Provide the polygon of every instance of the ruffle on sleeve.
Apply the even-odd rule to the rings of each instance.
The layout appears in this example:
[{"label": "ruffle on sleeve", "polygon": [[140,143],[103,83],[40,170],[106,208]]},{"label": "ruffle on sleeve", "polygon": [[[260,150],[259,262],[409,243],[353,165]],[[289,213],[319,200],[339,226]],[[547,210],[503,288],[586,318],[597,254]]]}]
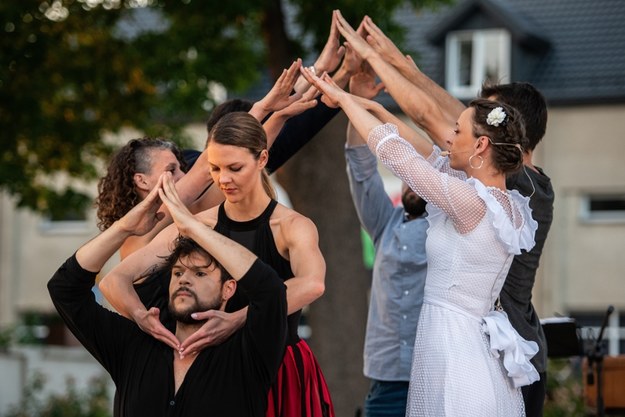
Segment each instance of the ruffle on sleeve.
[{"label": "ruffle on sleeve", "polygon": [[527,251],[531,250],[535,244],[535,233],[538,227],[538,223],[532,216],[532,210],[529,204],[530,198],[520,194],[518,190],[513,189],[508,191],[513,199],[518,206],[524,220],[524,224],[522,228],[519,243],[520,248]]},{"label": "ruffle on sleeve", "polygon": [[529,206],[529,198],[523,196],[515,190],[509,191],[513,201],[519,209],[523,218],[523,223],[520,229],[516,229],[501,205],[482,182],[474,178],[470,178],[466,180],[474,186],[479,196],[486,204],[487,208],[493,215],[493,225],[497,231],[499,239],[508,247],[508,253],[516,255],[520,254],[522,249],[528,251],[532,249],[535,244],[534,236],[538,225],[531,215],[532,210]]},{"label": "ruffle on sleeve", "polygon": [[495,357],[503,356],[503,364],[515,388],[531,384],[540,379],[539,374],[533,365],[530,360],[538,351],[538,346],[536,342],[524,340],[512,326],[506,313],[502,311],[493,310],[484,317],[483,329],[490,339],[490,346],[491,354]]}]

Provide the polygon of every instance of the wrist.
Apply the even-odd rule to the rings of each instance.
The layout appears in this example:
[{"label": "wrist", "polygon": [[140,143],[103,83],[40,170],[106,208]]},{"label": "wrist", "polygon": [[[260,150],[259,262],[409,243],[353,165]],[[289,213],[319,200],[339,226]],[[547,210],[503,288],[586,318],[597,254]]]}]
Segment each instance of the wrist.
[{"label": "wrist", "polygon": [[133,228],[126,224],[123,217],[113,223],[108,230],[118,238],[124,240],[129,237],[134,235],[134,231]]},{"label": "wrist", "polygon": [[254,103],[249,111],[249,115],[250,114],[256,118],[259,122],[263,122],[262,121],[269,112],[266,109],[265,103],[263,102],[264,98],[259,101]]},{"label": "wrist", "polygon": [[344,89],[347,85],[352,75],[344,66],[341,66],[336,72],[333,77],[332,77],[335,83],[340,87]]}]

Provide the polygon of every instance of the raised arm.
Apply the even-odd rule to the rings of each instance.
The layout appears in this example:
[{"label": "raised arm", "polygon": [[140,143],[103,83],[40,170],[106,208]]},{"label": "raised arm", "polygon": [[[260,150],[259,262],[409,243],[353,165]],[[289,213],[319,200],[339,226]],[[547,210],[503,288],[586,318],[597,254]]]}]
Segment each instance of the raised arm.
[{"label": "raised arm", "polygon": [[327,102],[335,107],[340,106],[348,117],[360,136],[364,137],[368,137],[369,132],[375,127],[387,122],[396,121],[406,130],[405,134],[411,138],[411,143],[420,154],[427,158],[432,152],[432,146],[431,142],[408,127],[387,111],[380,105],[370,100],[355,96],[342,90],[332,82],[331,78],[326,75],[320,78],[310,72],[308,69],[302,68],[302,72],[318,89],[324,93]]},{"label": "raised arm", "polygon": [[[174,224],[170,224],[145,246],[130,255],[103,277],[99,284],[100,290],[112,306],[121,314],[135,321],[142,330],[176,349],[180,348],[176,337],[164,327],[160,321],[158,308],[154,307],[147,310],[134,289],[133,282],[159,269],[164,263],[164,258],[170,254],[172,242],[177,238],[178,232]],[[157,194],[160,187],[153,189]]]},{"label": "raised arm", "polygon": [[[334,11],[338,29],[350,45],[362,58],[368,62],[384,84],[386,89],[406,114],[430,136],[437,144],[442,145],[446,134],[454,127],[455,119],[451,122],[436,102],[429,97],[425,92],[406,79],[395,67],[388,62],[352,28],[342,16],[339,11]],[[366,20],[364,28],[367,29]]]},{"label": "raised arm", "polygon": [[[465,108],[465,105],[459,100],[450,94],[421,71],[409,55],[404,56],[396,46],[378,27],[368,15],[363,20],[364,27],[367,33],[366,40],[382,57],[385,61],[389,63],[399,71],[401,75],[421,90],[432,100],[436,103],[443,113],[448,123],[454,124],[459,116]],[[428,115],[421,116],[417,115],[420,118]]]},{"label": "raised arm", "polygon": [[[212,179],[208,165],[208,161],[204,151],[198,158],[193,166],[176,184],[176,188],[183,202],[192,208],[194,212],[198,212],[206,208],[219,204],[223,199],[223,194],[216,187],[212,187]],[[144,247],[161,231],[172,222],[171,216],[165,206],[161,206],[161,211],[164,215],[163,219],[151,230],[147,233],[141,236],[130,236],[123,244],[120,249],[120,256],[122,260],[134,252]]]},{"label": "raised arm", "polygon": [[297,93],[292,94],[294,85],[299,77],[298,69],[301,65],[301,59],[296,59],[288,69],[284,69],[282,73],[266,96],[257,102],[253,104],[252,109],[248,112],[252,115],[260,122],[264,120],[268,114],[282,109],[286,107],[297,100],[301,97],[301,93]]},{"label": "raised arm", "polygon": [[405,182],[425,200],[437,206],[451,217],[459,231],[463,234],[473,229],[485,215],[485,205],[473,186],[462,180],[440,172],[432,167],[425,159],[432,153],[432,145],[423,137],[416,137],[416,143],[412,144],[400,137],[397,127],[391,124],[383,124],[381,120],[372,114],[360,103],[358,98],[332,85],[330,80],[318,78],[305,69],[301,70],[317,88],[324,92],[328,100],[341,107],[361,136],[366,138],[371,151],[376,153],[381,161],[399,178]]},{"label": "raised arm", "polygon": [[357,214],[361,224],[369,234],[376,244],[394,210],[392,202],[385,190],[383,182],[378,170],[378,161],[370,151],[365,141],[355,130],[349,122],[346,134],[346,146],[345,153],[347,164],[347,170],[350,192]]},{"label": "raised arm", "polygon": [[[325,45],[312,67],[316,73],[321,74],[325,72],[331,73],[335,71],[339,65],[345,53],[345,48],[340,43],[340,36],[333,18],[332,18],[329,35]],[[303,77],[299,77],[295,85],[294,90],[302,94],[306,92],[310,86],[309,82]]]},{"label": "raised arm", "polygon": [[[287,120],[272,145],[266,169],[270,173],[274,172],[293,156],[305,145],[339,112],[338,109],[329,107],[318,99],[316,106]],[[346,45],[342,63],[338,70],[333,74],[332,78],[341,88],[345,88],[351,76],[359,70],[362,61],[359,56],[352,51]],[[319,68],[329,73],[334,69],[330,63],[326,66],[320,64]],[[334,57],[340,55],[339,53],[329,53],[325,56]],[[329,41],[335,37],[331,34]],[[320,57],[324,55],[325,49]],[[307,85],[311,84],[306,80]]]},{"label": "raised arm", "polygon": [[208,252],[226,269],[235,280],[241,279],[248,271],[258,257],[238,243],[215,231],[191,213],[179,197],[174,184],[170,176],[166,176],[163,182],[163,186],[159,191],[159,195],[169,210],[180,235],[191,238]]},{"label": "raised arm", "polygon": [[125,215],[102,233],[82,246],[76,253],[76,259],[83,269],[93,272],[97,272],[101,270],[104,265],[119,248],[126,239],[131,236],[139,236],[144,235],[154,228],[155,225],[162,221],[163,213],[158,211],[160,204],[160,200],[158,194],[158,189],[162,181],[163,177],[162,175],[155,188],[148,194],[144,200],[139,203]]},{"label": "raised arm", "polygon": [[314,99],[318,93],[314,87],[312,87],[303,94],[301,98],[281,110],[275,112],[263,123],[263,127],[267,135],[267,147],[270,149],[284,126],[287,120],[304,112],[315,107],[318,101]]}]

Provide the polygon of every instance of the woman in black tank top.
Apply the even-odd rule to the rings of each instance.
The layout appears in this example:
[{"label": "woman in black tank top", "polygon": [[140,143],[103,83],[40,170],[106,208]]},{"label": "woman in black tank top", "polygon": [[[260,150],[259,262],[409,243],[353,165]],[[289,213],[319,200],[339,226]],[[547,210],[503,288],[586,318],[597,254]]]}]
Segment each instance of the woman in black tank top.
[{"label": "woman in black tank top", "polygon": [[[317,229],[309,219],[277,203],[273,197],[273,192],[264,168],[268,158],[265,132],[259,122],[247,113],[238,112],[224,115],[209,133],[206,152],[213,181],[224,193],[226,201],[219,206],[215,230],[243,245],[276,270],[287,286],[287,298],[289,309],[287,346],[282,364],[269,395],[267,416],[333,416],[334,412],[327,385],[316,360],[306,342],[300,339],[297,332],[302,307],[312,302],[322,294],[324,289],[325,263],[318,247]],[[228,306],[231,311],[248,305],[240,293]]]}]

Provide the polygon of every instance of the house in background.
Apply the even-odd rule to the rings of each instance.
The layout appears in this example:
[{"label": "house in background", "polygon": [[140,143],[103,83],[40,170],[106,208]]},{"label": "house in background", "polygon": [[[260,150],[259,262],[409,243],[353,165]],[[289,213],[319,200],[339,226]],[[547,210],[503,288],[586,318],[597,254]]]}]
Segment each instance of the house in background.
[{"label": "house in background", "polygon": [[[625,353],[625,166],[625,25],[625,1],[615,0],[458,0],[453,5],[417,12],[407,5],[397,13],[400,23],[407,28],[406,46],[423,72],[461,99],[467,101],[476,96],[485,78],[497,82],[528,81],[543,92],[549,104],[549,119],[546,137],[536,150],[535,161],[551,177],[556,195],[554,219],[541,262],[534,293],[534,303],[541,316],[572,315],[584,326],[600,326],[609,304],[615,306],[608,333],[611,354]],[[0,192],[0,327],[15,323],[28,312],[54,312],[45,285],[51,274],[72,251],[97,232],[94,213],[87,213],[82,221],[56,221],[42,218],[28,211],[15,209],[12,199]],[[191,135],[198,139],[198,150],[202,145],[205,134],[201,125]],[[62,333],[55,341],[66,344],[70,341]],[[390,98],[381,98],[391,108],[398,110]],[[342,126],[331,134],[345,135]]]},{"label": "house in background", "polygon": [[553,222],[541,262],[533,299],[540,316],[571,315],[583,326],[601,326],[608,305],[616,307],[609,320],[609,349],[611,354],[625,353],[625,163],[625,35],[625,2],[610,0],[465,0],[431,11],[416,12],[407,7],[397,15],[408,31],[405,45],[423,72],[460,99],[467,101],[476,96],[484,79],[499,83],[522,81],[531,82],[543,93],[548,103],[549,118],[546,136],[535,152],[535,162],[551,177],[556,197]]}]

